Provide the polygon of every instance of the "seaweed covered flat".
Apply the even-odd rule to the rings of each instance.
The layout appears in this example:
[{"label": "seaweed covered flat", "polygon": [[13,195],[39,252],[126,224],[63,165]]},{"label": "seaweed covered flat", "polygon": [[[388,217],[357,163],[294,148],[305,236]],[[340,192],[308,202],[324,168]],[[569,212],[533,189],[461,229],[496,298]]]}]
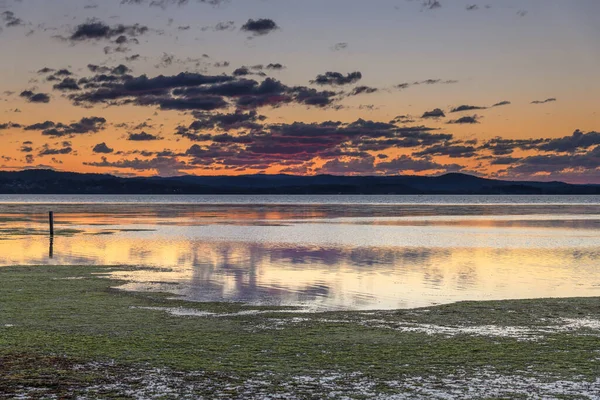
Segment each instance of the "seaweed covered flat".
[{"label": "seaweed covered flat", "polygon": [[467,302],[421,309],[390,311],[305,313],[302,309],[279,307],[251,307],[236,303],[195,303],[178,300],[167,294],[131,292],[112,289],[123,282],[107,278],[111,272],[129,267],[74,267],[70,266],[16,267],[1,268],[0,274],[0,398],[257,398],[426,398],[594,398],[600,390],[600,304],[598,298],[550,299],[489,302]]}]

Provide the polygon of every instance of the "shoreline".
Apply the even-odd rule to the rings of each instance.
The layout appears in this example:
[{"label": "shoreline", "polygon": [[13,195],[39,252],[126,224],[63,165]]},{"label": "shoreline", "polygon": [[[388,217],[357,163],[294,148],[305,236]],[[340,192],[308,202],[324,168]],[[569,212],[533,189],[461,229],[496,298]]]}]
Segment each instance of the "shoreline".
[{"label": "shoreline", "polygon": [[323,393],[334,398],[454,398],[489,398],[550,397],[593,398],[600,390],[600,311],[599,298],[540,299],[458,303],[406,310],[362,311],[340,311],[301,313],[290,307],[254,307],[236,303],[201,303],[168,299],[174,294],[121,291],[113,288],[122,281],[106,278],[107,272],[133,269],[126,267],[17,266],[0,268],[0,373],[5,377],[0,384],[0,397],[49,398],[75,393],[80,398],[277,398],[321,398]]}]

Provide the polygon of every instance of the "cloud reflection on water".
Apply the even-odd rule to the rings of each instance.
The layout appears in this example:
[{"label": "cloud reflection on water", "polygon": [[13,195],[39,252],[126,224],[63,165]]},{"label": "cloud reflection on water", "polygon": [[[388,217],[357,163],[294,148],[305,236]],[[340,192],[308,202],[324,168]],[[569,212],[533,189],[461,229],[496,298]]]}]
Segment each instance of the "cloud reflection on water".
[{"label": "cloud reflection on water", "polygon": [[[413,212],[388,208],[384,210],[355,207],[346,212],[339,206],[335,215],[323,211],[322,206],[273,209],[266,206],[235,208],[196,205],[185,207],[141,207],[137,216],[133,214],[135,207],[108,214],[96,206],[87,213],[79,206],[59,212],[56,220],[65,226],[83,229],[84,233],[69,237],[55,236],[52,248],[47,236],[2,236],[0,242],[0,265],[43,264],[92,265],[139,265],[151,267],[146,271],[124,272],[114,274],[130,282],[124,288],[140,290],[168,290],[197,301],[238,301],[256,304],[298,305],[320,309],[382,309],[415,307],[464,300],[600,295],[600,232],[597,206],[578,206],[565,212],[539,215],[540,209],[521,209],[522,216],[504,206],[497,206],[490,215],[473,215],[472,208],[447,213],[447,217],[433,216],[427,207],[412,205]],[[0,212],[0,229],[18,226],[43,230],[43,220],[4,208]],[[133,228],[149,231],[119,231]]]}]

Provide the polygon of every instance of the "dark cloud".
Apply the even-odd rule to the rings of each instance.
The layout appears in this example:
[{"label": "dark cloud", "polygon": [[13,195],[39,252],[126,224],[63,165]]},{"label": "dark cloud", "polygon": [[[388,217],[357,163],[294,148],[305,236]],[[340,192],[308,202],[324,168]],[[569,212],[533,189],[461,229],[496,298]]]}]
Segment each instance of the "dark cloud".
[{"label": "dark cloud", "polygon": [[600,149],[597,148],[589,152],[581,154],[569,155],[537,155],[524,158],[520,160],[518,165],[513,166],[508,169],[509,174],[519,176],[524,174],[529,175],[538,173],[551,174],[559,173],[565,171],[571,171],[574,169],[578,169],[592,171],[597,171],[600,164]]},{"label": "dark cloud", "polygon": [[261,18],[256,20],[250,18],[241,28],[242,31],[248,32],[256,36],[266,35],[280,28],[278,26],[274,21],[270,19]]},{"label": "dark cloud", "polygon": [[415,159],[408,156],[404,155],[391,161],[387,161],[377,164],[377,169],[380,173],[389,174],[401,174],[407,171],[421,172],[428,171],[451,172],[455,172],[461,170],[462,166],[455,164],[441,164],[429,159]]},{"label": "dark cloud", "polygon": [[309,81],[313,84],[322,85],[343,85],[352,84],[357,82],[362,79],[362,75],[359,71],[348,73],[345,77],[342,73],[336,72],[327,72],[323,74],[318,75],[315,80]]},{"label": "dark cloud", "polygon": [[140,132],[142,133],[129,133],[127,140],[132,141],[154,141],[161,140],[162,138],[156,135],[154,135],[144,132]]},{"label": "dark cloud", "polygon": [[74,74],[70,71],[66,69],[61,69],[57,71],[53,74],[56,76],[64,77],[73,75]]},{"label": "dark cloud", "polygon": [[179,6],[187,4],[190,0],[121,0],[121,4],[125,4],[138,5],[147,4],[153,7],[159,7],[163,8],[169,5],[177,5]]},{"label": "dark cloud", "polygon": [[[100,21],[91,21],[78,25],[73,33],[69,38],[74,41],[93,40],[109,40],[116,36],[120,37],[126,35],[135,37],[147,33],[149,29],[145,26],[137,24],[131,25],[125,25],[119,24],[112,27]],[[123,44],[123,38],[119,39]]]},{"label": "dark cloud", "polygon": [[[178,88],[183,89],[197,86],[203,88],[207,85],[231,81],[235,79],[224,75],[218,76],[209,76],[196,73],[182,73],[172,76],[165,76],[161,75],[150,79],[145,75],[134,77],[127,75],[101,75],[87,80],[87,91],[69,97],[75,104],[86,105],[97,103],[121,104],[156,105],[163,109],[186,110],[211,110],[227,107],[227,102],[220,97],[212,96],[209,90],[199,90],[194,93],[180,91],[178,96],[173,96],[170,90]],[[200,96],[201,92],[206,95]]]},{"label": "dark cloud", "polygon": [[244,76],[249,75],[251,74],[250,70],[246,67],[240,67],[233,71],[233,75],[236,76]]},{"label": "dark cloud", "polygon": [[262,121],[266,118],[262,116],[255,111],[251,111],[247,113],[239,111],[238,112],[226,114],[220,113],[196,113],[197,120],[191,123],[187,129],[188,131],[215,130],[227,131],[243,129],[258,130],[263,127],[257,122]]},{"label": "dark cloud", "polygon": [[81,89],[76,80],[72,78],[64,78],[59,84],[56,84],[52,87],[56,90],[65,91],[76,91]]},{"label": "dark cloud", "polygon": [[0,123],[0,130],[5,130],[13,128],[21,128],[22,126],[21,124],[12,122],[8,122],[6,123]]},{"label": "dark cloud", "polygon": [[266,67],[266,69],[276,70],[280,70],[285,69],[285,66],[279,63],[269,63]]},{"label": "dark cloud", "polygon": [[30,142],[24,142],[20,148],[19,151],[25,153],[31,153],[33,150],[32,143]]},{"label": "dark cloud", "polygon": [[462,105],[452,109],[450,112],[453,113],[466,111],[477,110],[483,110],[488,108],[486,107],[478,106],[466,105]]},{"label": "dark cloud", "polygon": [[467,5],[466,8],[467,11],[471,11],[478,10],[479,8],[477,4],[472,4],[474,5]]},{"label": "dark cloud", "polygon": [[45,67],[37,71],[38,74],[46,74],[51,73],[55,71],[54,69],[47,67]]},{"label": "dark cloud", "polygon": [[45,121],[45,122],[29,125],[24,127],[24,130],[28,131],[35,130],[43,130],[51,128],[55,126],[55,123],[51,121]]},{"label": "dark cloud", "polygon": [[428,156],[448,156],[452,158],[469,158],[475,156],[476,148],[472,146],[454,145],[436,145],[414,153],[415,156],[423,157]]},{"label": "dark cloud", "polygon": [[115,150],[113,149],[108,147],[105,142],[95,145],[92,149],[94,153],[98,153],[105,154],[111,153]]},{"label": "dark cloud", "polygon": [[225,108],[229,105],[222,97],[216,96],[195,96],[184,98],[173,98],[165,96],[153,97],[155,96],[148,96],[150,97],[138,98],[134,103],[138,105],[157,105],[163,110],[194,110],[211,111]]},{"label": "dark cloud", "polygon": [[404,155],[392,160],[376,163],[376,158],[372,156],[347,160],[334,159],[327,162],[317,172],[338,175],[372,175],[376,174],[397,175],[411,171],[416,172],[432,171],[447,172],[460,170],[462,167],[456,164],[446,165],[440,164],[428,159],[417,159]]},{"label": "dark cloud", "polygon": [[139,54],[136,54],[126,57],[126,60],[130,62],[138,60],[140,57],[140,55]]},{"label": "dark cloud", "polygon": [[348,43],[344,42],[340,42],[335,44],[331,47],[332,52],[333,51],[340,51],[345,49],[348,47]]},{"label": "dark cloud", "polygon": [[[253,72],[262,70],[264,65],[257,65],[236,70],[235,75],[228,76],[224,74],[212,76],[195,73],[182,73],[171,76],[159,76],[150,78],[145,75],[135,77],[128,74],[125,66],[111,69],[90,64],[89,68],[96,76],[82,78],[76,83],[84,89],[67,97],[76,105],[90,107],[95,104],[102,103],[113,106],[127,104],[143,106],[156,106],[165,110],[199,110],[208,111],[226,108],[233,104],[238,108],[247,110],[268,106],[276,107],[292,102],[315,107],[332,107],[334,101],[341,99],[341,93],[325,90],[321,91],[302,86],[290,87],[272,78],[267,78],[262,81],[245,78],[245,73],[262,74]],[[350,80],[356,80],[358,72],[341,77],[340,83]],[[268,65],[267,68],[279,68]],[[330,76],[334,80],[340,77]],[[364,89],[368,92],[374,89]]]},{"label": "dark cloud", "polygon": [[492,165],[514,165],[520,160],[519,158],[509,157],[500,157],[492,159],[491,164]]},{"label": "dark cloud", "polygon": [[327,161],[320,169],[320,173],[336,175],[366,175],[373,174],[375,168],[374,164],[375,158],[371,156],[368,157],[358,158],[347,160],[335,159]]},{"label": "dark cloud", "polygon": [[413,82],[413,85],[425,85],[446,84],[454,84],[459,82],[456,80],[452,80],[432,79],[425,79],[427,80]]},{"label": "dark cloud", "polygon": [[431,10],[443,7],[439,1],[440,0],[423,0],[423,4],[422,2],[424,8],[430,10]]},{"label": "dark cloud", "polygon": [[547,98],[549,99],[541,100],[536,100],[531,102],[531,104],[543,104],[552,102],[556,102],[558,100],[555,98]]},{"label": "dark cloud", "polygon": [[499,137],[490,139],[481,146],[481,150],[490,150],[495,155],[499,156],[511,154],[515,149],[528,150],[535,150],[540,145],[549,141],[548,139],[523,139],[519,140],[513,139],[506,139]]},{"label": "dark cloud", "polygon": [[404,124],[413,123],[415,122],[413,118],[411,116],[407,115],[398,115],[400,116],[396,116],[393,120],[390,121],[391,124]]},{"label": "dark cloud", "polygon": [[107,74],[120,75],[124,75],[131,72],[131,70],[127,65],[120,64],[115,67],[109,67],[92,64],[88,64],[87,67],[90,71],[96,74]]},{"label": "dark cloud", "polygon": [[126,79],[123,84],[113,87],[114,91],[118,91],[115,96],[109,96],[109,98],[114,98],[123,97],[140,93],[164,93],[165,90],[183,87],[188,87],[208,84],[212,84],[231,81],[234,78],[223,75],[219,76],[209,76],[196,73],[181,73],[174,76],[166,76],[160,75],[153,78],[149,78],[145,75],[133,78]]},{"label": "dark cloud", "polygon": [[577,129],[572,135],[557,139],[550,140],[550,141],[539,146],[538,148],[543,151],[566,152],[574,152],[580,149],[585,149],[593,146],[600,145],[600,133],[592,131],[593,132],[584,133]]},{"label": "dark cloud", "polygon": [[188,128],[180,126],[176,130],[175,135],[179,135],[192,141],[197,142],[210,141],[213,135],[209,133],[198,133]]},{"label": "dark cloud", "polygon": [[73,153],[73,148],[72,148],[70,143],[68,142],[64,142],[63,147],[59,148],[52,148],[47,144],[43,145],[38,154],[38,156],[58,155],[62,155],[69,154]]},{"label": "dark cloud", "polygon": [[309,93],[311,89],[303,88],[290,88],[275,79],[267,78],[263,82],[259,82],[249,79],[243,79],[211,85],[206,85],[199,87],[179,89],[173,91],[173,95],[186,97],[201,94],[221,96],[229,97],[236,101],[237,108],[249,109],[266,106],[275,106],[295,100],[298,102],[309,104],[308,99],[312,95],[325,95],[325,93]]},{"label": "dark cloud", "polygon": [[[193,145],[185,154],[193,159],[188,163],[202,168],[225,168],[260,169],[275,164],[300,167],[315,157],[328,161],[335,160],[345,157],[372,157],[367,151],[380,151],[393,148],[404,148],[430,146],[447,142],[453,139],[453,135],[431,133],[432,128],[422,127],[398,127],[393,124],[364,120],[360,119],[348,124],[332,121],[320,123],[264,124],[260,127],[261,119],[254,112],[244,113],[220,114],[219,118],[212,120],[207,114],[187,128],[179,127],[176,134],[198,142],[206,142],[206,145]],[[214,134],[215,131],[226,131],[228,127],[235,127],[235,133]],[[250,128],[241,127],[251,123]]]},{"label": "dark cloud", "polygon": [[509,101],[502,101],[500,102],[499,102],[493,105],[492,107],[496,107],[501,106],[509,105],[512,103]]},{"label": "dark cloud", "polygon": [[332,91],[319,91],[315,89],[311,88],[303,87],[295,87],[290,90],[294,95],[294,99],[299,103],[311,106],[324,107],[331,105],[333,101],[333,97],[337,95],[337,93]]},{"label": "dark cloud", "polygon": [[157,157],[148,160],[136,158],[132,160],[122,159],[124,160],[110,161],[105,157],[102,157],[102,161],[98,162],[85,162],[84,165],[106,168],[129,169],[140,171],[149,171],[154,170],[160,175],[164,176],[177,175],[183,170],[192,169],[196,167],[187,164],[172,157]]},{"label": "dark cloud", "polygon": [[157,7],[165,9],[169,6],[175,5],[176,6],[183,6],[188,4],[192,2],[211,5],[216,6],[223,4],[230,0],[197,0],[193,1],[189,0],[121,0],[121,4],[140,5],[148,5],[151,7]]},{"label": "dark cloud", "polygon": [[400,84],[395,85],[394,87],[401,90],[407,89],[412,86],[426,85],[447,84],[454,84],[459,82],[457,80],[453,80],[431,79],[425,79],[427,80],[420,81],[416,81],[412,83],[405,82]]},{"label": "dark cloud", "polygon": [[369,94],[374,93],[378,91],[378,89],[376,88],[365,86],[359,86],[355,88],[348,94],[351,96],[355,96],[361,94]]},{"label": "dark cloud", "polygon": [[0,14],[0,15],[5,24],[6,27],[13,27],[23,25],[25,24],[22,19],[16,17],[13,11],[5,11]]},{"label": "dark cloud", "polygon": [[233,21],[222,21],[224,22],[220,22],[213,26],[205,26],[201,28],[202,31],[206,31],[210,30],[218,32],[223,31],[231,31],[235,29],[235,22]]},{"label": "dark cloud", "polygon": [[426,111],[422,116],[421,118],[438,118],[445,117],[445,115],[444,111],[438,108],[435,109],[430,111]]},{"label": "dark cloud", "polygon": [[475,124],[479,123],[479,117],[476,115],[472,116],[466,116],[453,120],[448,121],[448,124]]},{"label": "dark cloud", "polygon": [[20,96],[26,98],[28,102],[33,103],[49,103],[50,101],[50,97],[48,94],[42,93],[35,93],[29,90],[27,90],[20,93]]},{"label": "dark cloud", "polygon": [[52,121],[46,121],[42,123],[33,124],[23,128],[28,131],[36,130],[41,131],[42,135],[54,137],[72,136],[75,135],[91,133],[96,133],[104,129],[106,124],[106,119],[101,117],[91,117],[87,118],[83,118],[79,121],[70,124],[56,123]]}]

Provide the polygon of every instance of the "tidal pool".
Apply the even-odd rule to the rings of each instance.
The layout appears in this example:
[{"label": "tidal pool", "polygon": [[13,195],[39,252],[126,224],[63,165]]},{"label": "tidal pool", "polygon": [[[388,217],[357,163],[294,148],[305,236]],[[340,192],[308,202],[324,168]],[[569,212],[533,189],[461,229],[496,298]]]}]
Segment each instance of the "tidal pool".
[{"label": "tidal pool", "polygon": [[[128,282],[121,288],[131,290],[168,291],[194,301],[234,301],[257,305],[290,305],[315,310],[412,308],[465,300],[486,300],[600,295],[600,196],[183,196],[177,197],[147,196],[0,196],[0,265],[132,265],[149,267],[141,271],[114,273]],[[55,212],[57,234],[52,240],[47,233],[47,213],[50,209]]]}]

